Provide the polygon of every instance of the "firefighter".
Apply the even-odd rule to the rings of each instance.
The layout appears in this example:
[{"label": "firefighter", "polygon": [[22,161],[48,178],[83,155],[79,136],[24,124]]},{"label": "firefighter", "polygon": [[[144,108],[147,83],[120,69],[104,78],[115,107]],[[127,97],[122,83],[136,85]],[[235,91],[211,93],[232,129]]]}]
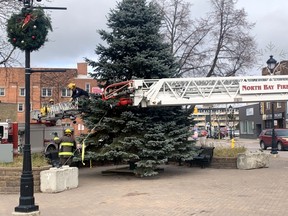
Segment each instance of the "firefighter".
[{"label": "firefighter", "polygon": [[60,166],[67,165],[71,166],[73,158],[75,149],[76,151],[77,145],[76,147],[76,142],[72,135],[72,131],[70,129],[66,129],[64,133],[64,136],[57,140],[54,141],[58,144],[59,144],[59,150]]},{"label": "firefighter", "polygon": [[57,132],[54,132],[53,136],[54,135],[53,141],[56,143],[58,142],[56,141],[60,139]]},{"label": "firefighter", "polygon": [[53,104],[54,106],[54,100],[51,98],[49,101],[49,103],[42,107],[41,106],[40,113],[41,111],[41,116],[46,116],[49,111],[50,111],[50,108]]},{"label": "firefighter", "polygon": [[84,97],[89,97],[89,93],[86,91],[78,87],[77,88],[75,83],[69,83],[67,87],[68,89],[72,90],[72,95],[70,101],[74,101],[77,99],[75,98]]},{"label": "firefighter", "polygon": [[51,106],[54,105],[54,100],[51,98],[49,101],[49,105]]}]

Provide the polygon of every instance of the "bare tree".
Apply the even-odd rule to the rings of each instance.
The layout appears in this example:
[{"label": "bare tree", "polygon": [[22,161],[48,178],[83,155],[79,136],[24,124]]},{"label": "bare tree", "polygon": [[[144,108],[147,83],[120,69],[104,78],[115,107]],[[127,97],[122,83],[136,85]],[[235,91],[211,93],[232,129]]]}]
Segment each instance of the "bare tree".
[{"label": "bare tree", "polygon": [[77,71],[73,69],[70,69],[63,73],[55,72],[47,72],[49,73],[42,72],[41,75],[40,83],[41,87],[48,87],[53,89],[53,98],[55,102],[55,103],[59,103],[61,100],[61,93],[62,89],[66,89],[68,84],[73,81],[72,80],[72,79],[77,76]]},{"label": "bare tree", "polygon": [[201,53],[199,53],[203,44],[205,38],[209,32],[209,28],[207,24],[207,20],[201,19],[192,20],[191,17],[190,10],[191,4],[182,0],[155,0],[163,14],[164,18],[163,25],[163,33],[165,38],[171,45],[171,52],[177,59],[179,63],[179,71],[177,72],[177,76],[181,76],[188,72],[194,69],[201,68],[201,60],[203,57]]},{"label": "bare tree", "polygon": [[14,53],[15,49],[9,42],[8,44],[8,40],[6,36],[6,25],[7,21],[14,12],[19,11],[23,3],[19,1],[5,0],[0,0],[0,65],[6,65],[14,62],[17,61],[17,53]]},{"label": "bare tree", "polygon": [[254,26],[254,24],[250,24],[246,19],[247,15],[244,9],[235,9],[236,0],[211,0],[213,10],[210,14],[210,25],[214,26],[209,35],[208,39],[214,42],[215,46],[210,47],[211,54],[208,63],[210,62],[209,70],[206,77],[213,76],[235,76],[236,73],[245,73],[245,69],[252,67],[254,63],[254,57],[256,53],[256,44],[253,37],[249,36],[249,32]]},{"label": "bare tree", "polygon": [[181,0],[155,0],[158,4],[164,14],[164,22],[163,27],[166,38],[172,45],[171,51],[178,60],[180,64],[179,76],[233,76],[245,73],[245,70],[252,67],[255,62],[253,58],[255,56],[256,46],[254,38],[249,35],[250,30],[253,28],[254,24],[249,23],[246,19],[247,15],[243,9],[239,10],[235,8],[237,1],[233,0],[210,0],[212,9],[205,18],[192,20],[190,10],[191,4]]}]

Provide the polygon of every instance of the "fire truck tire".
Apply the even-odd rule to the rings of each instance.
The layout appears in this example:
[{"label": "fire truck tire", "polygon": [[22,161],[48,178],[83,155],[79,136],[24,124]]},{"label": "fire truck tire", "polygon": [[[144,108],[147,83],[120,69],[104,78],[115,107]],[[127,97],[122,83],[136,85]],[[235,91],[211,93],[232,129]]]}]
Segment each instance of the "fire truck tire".
[{"label": "fire truck tire", "polygon": [[45,155],[47,155],[48,154],[56,151],[56,146],[52,144],[51,144],[47,146],[45,150]]}]

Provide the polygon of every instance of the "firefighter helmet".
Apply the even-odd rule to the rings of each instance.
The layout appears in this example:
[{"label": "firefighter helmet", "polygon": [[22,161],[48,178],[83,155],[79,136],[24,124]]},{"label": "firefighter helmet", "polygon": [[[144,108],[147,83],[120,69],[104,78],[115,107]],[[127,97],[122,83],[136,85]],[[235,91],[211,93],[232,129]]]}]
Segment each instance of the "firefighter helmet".
[{"label": "firefighter helmet", "polygon": [[76,84],[74,83],[70,83],[67,85],[68,89],[72,89],[76,87]]},{"label": "firefighter helmet", "polygon": [[52,102],[54,103],[54,100],[51,98],[49,101],[49,103],[53,103]]},{"label": "firefighter helmet", "polygon": [[73,132],[69,129],[66,129],[65,132],[65,134],[71,134]]}]

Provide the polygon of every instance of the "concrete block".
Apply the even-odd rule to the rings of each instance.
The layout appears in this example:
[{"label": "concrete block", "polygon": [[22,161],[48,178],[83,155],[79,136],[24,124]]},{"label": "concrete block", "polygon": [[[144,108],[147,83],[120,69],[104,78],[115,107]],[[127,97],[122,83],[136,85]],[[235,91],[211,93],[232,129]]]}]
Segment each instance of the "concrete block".
[{"label": "concrete block", "polygon": [[79,187],[78,186],[78,169],[79,168],[75,167],[64,166],[60,168],[50,168],[49,170],[41,171],[40,174],[40,188],[41,192],[53,193],[60,192],[70,189]]},{"label": "concrete block", "polygon": [[237,159],[237,168],[240,169],[245,169],[243,170],[252,169],[269,167],[269,161],[270,155],[260,151],[251,152],[247,151],[248,152],[238,154]]},{"label": "concrete block", "polygon": [[15,216],[40,216],[40,211],[36,211],[32,212],[23,213],[19,212],[12,212],[12,215]]}]

